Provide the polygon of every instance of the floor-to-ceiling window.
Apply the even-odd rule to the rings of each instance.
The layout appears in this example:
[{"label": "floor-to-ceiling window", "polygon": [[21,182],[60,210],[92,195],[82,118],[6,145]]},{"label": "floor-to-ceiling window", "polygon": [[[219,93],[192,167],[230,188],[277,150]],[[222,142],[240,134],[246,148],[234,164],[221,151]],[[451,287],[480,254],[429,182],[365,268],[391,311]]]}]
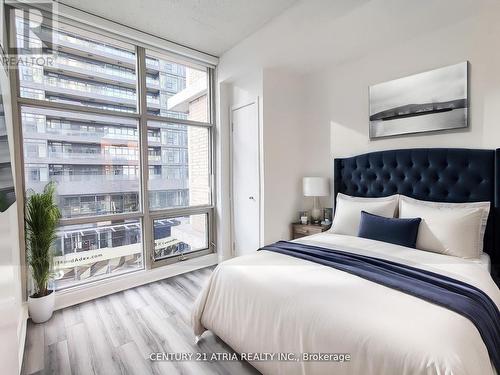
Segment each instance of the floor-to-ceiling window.
[{"label": "floor-to-ceiling window", "polygon": [[[58,204],[62,214],[54,256],[55,287],[61,289],[174,262],[212,252],[212,184],[213,68],[157,49],[143,46],[105,32],[92,31],[60,18],[56,27],[42,26],[38,37],[50,39],[50,50],[43,56],[54,58],[18,65],[18,91],[19,119],[21,124],[25,190],[28,194],[41,191],[46,184],[52,181],[56,184]],[[18,46],[26,45],[25,20],[21,11],[13,8]]]}]

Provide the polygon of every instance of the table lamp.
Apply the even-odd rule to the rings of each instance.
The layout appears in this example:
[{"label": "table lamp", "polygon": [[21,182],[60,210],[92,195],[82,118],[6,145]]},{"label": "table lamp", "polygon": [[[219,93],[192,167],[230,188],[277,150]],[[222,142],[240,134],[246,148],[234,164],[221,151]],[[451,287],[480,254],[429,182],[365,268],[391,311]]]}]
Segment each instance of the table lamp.
[{"label": "table lamp", "polygon": [[303,177],[303,195],[306,197],[314,197],[313,202],[313,208],[311,212],[311,217],[313,222],[318,222],[321,217],[321,211],[319,201],[319,196],[327,196],[330,194],[329,189],[329,182],[328,178],[320,177]]}]

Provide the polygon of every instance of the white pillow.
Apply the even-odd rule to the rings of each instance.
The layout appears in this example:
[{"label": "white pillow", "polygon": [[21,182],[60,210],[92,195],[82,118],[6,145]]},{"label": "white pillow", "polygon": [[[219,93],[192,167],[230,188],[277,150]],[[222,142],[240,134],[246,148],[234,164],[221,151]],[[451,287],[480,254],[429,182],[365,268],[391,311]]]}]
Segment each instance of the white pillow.
[{"label": "white pillow", "polygon": [[380,198],[366,198],[354,197],[338,193],[336,200],[335,214],[330,232],[332,233],[356,236],[358,235],[359,227],[361,216],[361,211],[365,211],[369,213],[390,218],[394,217],[398,203],[398,195],[394,195]]},{"label": "white pillow", "polygon": [[400,196],[399,203],[399,218],[421,218],[416,244],[415,248],[464,258],[479,258],[483,250],[483,241],[491,202],[457,203],[445,203],[416,200],[405,196]]}]

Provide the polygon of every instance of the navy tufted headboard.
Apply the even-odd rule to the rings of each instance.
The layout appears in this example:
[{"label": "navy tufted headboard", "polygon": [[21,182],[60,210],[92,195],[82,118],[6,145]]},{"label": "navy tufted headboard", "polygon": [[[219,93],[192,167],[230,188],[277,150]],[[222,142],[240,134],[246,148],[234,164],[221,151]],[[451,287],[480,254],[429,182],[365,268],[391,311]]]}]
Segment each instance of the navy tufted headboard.
[{"label": "navy tufted headboard", "polygon": [[467,202],[490,201],[492,205],[485,235],[485,251],[490,255],[492,264],[499,264],[500,244],[500,219],[498,215],[500,182],[499,151],[494,150],[441,148],[424,148],[420,149],[405,149],[374,152],[346,158],[337,158],[334,162],[334,195],[340,192],[351,196],[368,197],[380,197],[396,194],[401,194],[421,200],[444,202]]}]

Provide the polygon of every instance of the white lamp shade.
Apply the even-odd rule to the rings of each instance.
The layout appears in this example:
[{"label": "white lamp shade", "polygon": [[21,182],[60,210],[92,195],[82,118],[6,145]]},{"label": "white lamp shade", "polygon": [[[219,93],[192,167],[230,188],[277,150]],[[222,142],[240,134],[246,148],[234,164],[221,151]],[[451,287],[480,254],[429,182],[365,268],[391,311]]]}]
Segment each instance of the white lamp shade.
[{"label": "white lamp shade", "polygon": [[329,194],[329,179],[322,177],[303,177],[303,192],[304,196],[313,196],[311,197],[328,196]]}]

